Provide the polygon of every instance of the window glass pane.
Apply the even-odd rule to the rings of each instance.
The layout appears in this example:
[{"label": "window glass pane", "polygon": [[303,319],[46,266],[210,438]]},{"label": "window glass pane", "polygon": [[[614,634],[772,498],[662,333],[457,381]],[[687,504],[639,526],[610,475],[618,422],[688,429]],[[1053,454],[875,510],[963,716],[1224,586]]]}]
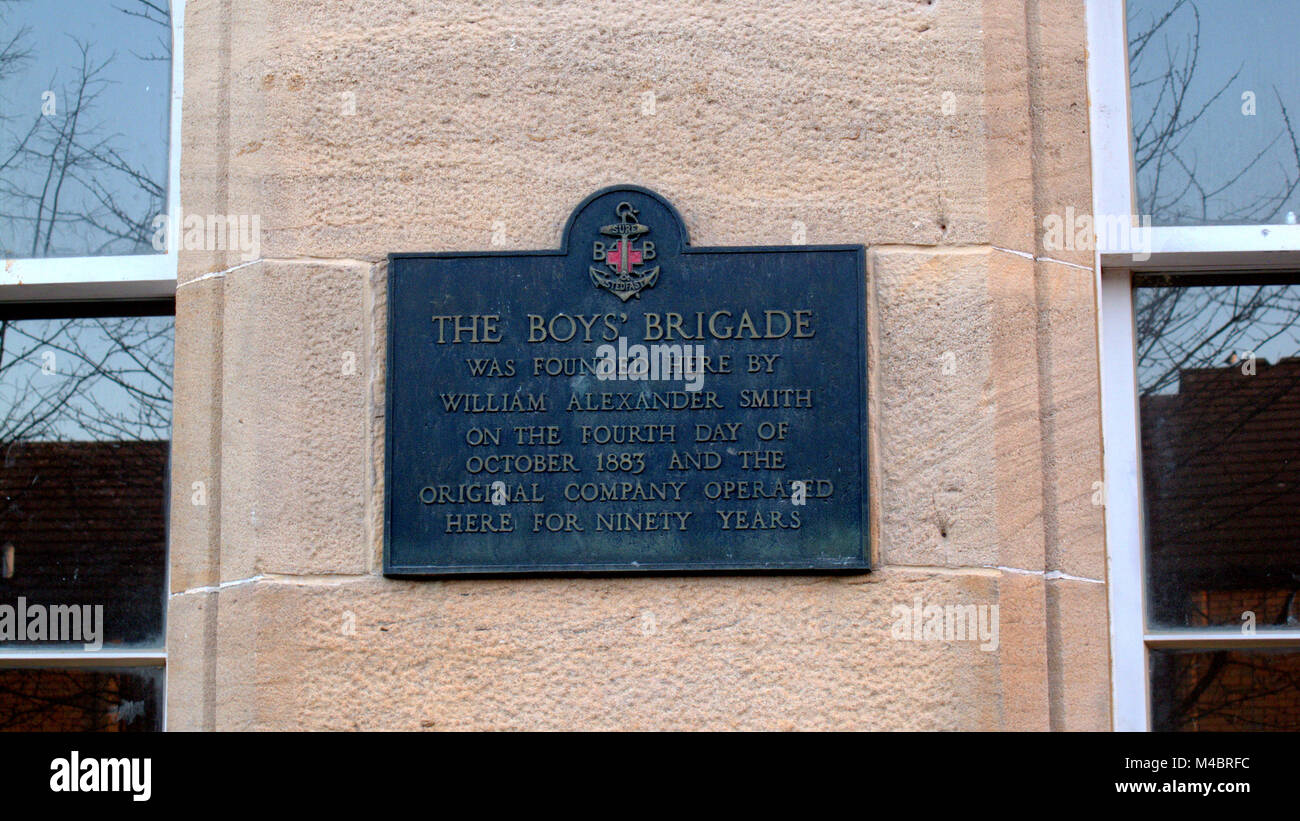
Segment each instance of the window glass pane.
[{"label": "window glass pane", "polygon": [[162,646],[166,564],[165,510],[171,411],[173,317],[149,315],[42,319],[6,319],[0,316],[0,647],[81,648],[99,643],[105,649]]},{"label": "window glass pane", "polygon": [[1293,0],[1127,0],[1133,146],[1138,213],[1150,216],[1153,225],[1274,224],[1294,222],[1300,209],[1300,16]]},{"label": "window glass pane", "polygon": [[20,2],[0,1],[0,253],[9,258],[154,253],[155,217],[166,214],[167,196],[171,34],[167,0],[43,0]]},{"label": "window glass pane", "polygon": [[0,731],[55,732],[144,732],[162,730],[163,668],[93,669],[22,669],[0,668]]},{"label": "window glass pane", "polygon": [[1154,731],[1300,731],[1300,652],[1293,648],[1285,650],[1151,650],[1151,682]]},{"label": "window glass pane", "polygon": [[1270,278],[1155,277],[1135,277],[1135,301],[1149,624],[1155,628],[1220,626],[1235,630],[1300,628],[1300,530],[1295,523],[1300,504],[1300,283],[1300,279]]}]

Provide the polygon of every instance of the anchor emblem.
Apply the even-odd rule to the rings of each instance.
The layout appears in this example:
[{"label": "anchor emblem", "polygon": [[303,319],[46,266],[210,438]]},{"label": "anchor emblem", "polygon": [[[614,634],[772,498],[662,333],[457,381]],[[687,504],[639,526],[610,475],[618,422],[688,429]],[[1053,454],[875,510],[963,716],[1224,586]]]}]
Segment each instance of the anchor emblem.
[{"label": "anchor emblem", "polygon": [[605,288],[625,302],[643,289],[655,286],[660,271],[659,267],[645,268],[646,264],[655,258],[655,247],[653,242],[643,238],[651,229],[637,221],[638,211],[628,202],[621,202],[615,210],[619,222],[600,228],[601,234],[611,238],[613,242],[597,241],[593,243],[592,262],[603,263],[608,269],[594,265],[589,268],[593,284],[598,288]]}]

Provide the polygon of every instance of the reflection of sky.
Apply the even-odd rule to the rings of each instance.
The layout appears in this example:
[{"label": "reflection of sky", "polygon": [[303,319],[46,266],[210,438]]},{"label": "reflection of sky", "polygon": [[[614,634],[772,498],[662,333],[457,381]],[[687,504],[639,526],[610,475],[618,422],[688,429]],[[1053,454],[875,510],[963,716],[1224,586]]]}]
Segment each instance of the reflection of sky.
[{"label": "reflection of sky", "polygon": [[[1300,285],[1269,285],[1245,284],[1237,286],[1181,287],[1139,287],[1134,290],[1135,308],[1138,318],[1138,382],[1141,393],[1176,393],[1179,385],[1176,371],[1181,369],[1229,366],[1232,355],[1243,358],[1253,351],[1258,368],[1265,363],[1274,364],[1284,358],[1300,356]],[[1180,291],[1178,307],[1172,318],[1144,331],[1144,316],[1152,311],[1158,296]],[[1242,313],[1241,306],[1257,294],[1263,294],[1265,306],[1235,320],[1234,315]]]},{"label": "reflection of sky", "polygon": [[26,441],[155,440],[170,438],[173,316],[148,316],[127,318],[41,319],[10,321],[4,331],[0,370],[0,443],[10,439],[32,419],[47,420],[50,424],[21,436]]},{"label": "reflection of sky", "polygon": [[[89,56],[93,65],[112,58],[102,77],[107,80],[90,110],[82,112],[76,127],[84,145],[115,149],[126,164],[165,186],[167,178],[170,74],[170,61],[144,59],[170,54],[170,33],[159,23],[126,14],[122,9],[139,8],[138,0],[31,0],[13,3],[0,2],[0,29],[4,44],[25,28],[20,44],[32,56],[0,81],[0,163],[10,155],[39,117],[43,119],[44,138],[34,143],[42,149],[54,144],[54,129],[73,104],[82,61],[78,41],[90,46]],[[39,193],[46,182],[49,162],[27,156],[19,165],[0,170],[0,249],[15,256],[31,256],[36,204],[13,197],[11,186],[30,194]],[[146,220],[151,210],[162,210],[123,173],[79,166],[60,192],[59,213],[70,215],[102,207],[84,183],[87,177],[105,188],[135,220]],[[101,253],[150,253],[153,249],[124,239],[104,248],[109,236],[82,223],[64,223],[55,229],[50,257]],[[42,118],[42,94],[49,89],[56,93],[56,116]],[[155,4],[167,8],[166,0]]]},{"label": "reflection of sky", "polygon": [[[1180,68],[1195,27],[1192,5],[1200,14],[1199,58],[1184,106],[1183,119],[1201,108],[1240,67],[1241,73],[1207,110],[1181,147],[1180,153],[1195,170],[1197,181],[1207,189],[1217,188],[1247,166],[1286,127],[1274,88],[1275,86],[1300,137],[1300,4],[1293,0],[1189,0],[1146,47],[1134,77],[1138,81],[1162,74],[1170,64],[1169,54],[1177,50],[1174,61]],[[1175,225],[1246,221],[1229,215],[1259,196],[1280,193],[1287,175],[1294,181],[1300,172],[1289,138],[1284,133],[1240,181],[1209,201],[1206,220],[1200,220],[1200,195],[1193,188],[1173,208],[1193,212],[1198,217],[1178,219]],[[1146,30],[1176,4],[1177,0],[1128,0],[1129,39]],[[1159,83],[1132,91],[1134,129],[1147,118],[1158,94]],[[1164,169],[1160,184],[1161,200],[1178,193],[1187,182],[1187,175],[1171,162]],[[1286,201],[1271,222],[1284,223],[1287,211],[1300,212],[1299,188]],[[1156,162],[1152,161],[1138,180],[1139,198],[1150,190]],[[1258,112],[1253,116],[1242,115],[1242,93],[1253,91]],[[1139,211],[1150,213],[1149,203],[1139,202]],[[1168,111],[1168,96],[1161,111]]]}]

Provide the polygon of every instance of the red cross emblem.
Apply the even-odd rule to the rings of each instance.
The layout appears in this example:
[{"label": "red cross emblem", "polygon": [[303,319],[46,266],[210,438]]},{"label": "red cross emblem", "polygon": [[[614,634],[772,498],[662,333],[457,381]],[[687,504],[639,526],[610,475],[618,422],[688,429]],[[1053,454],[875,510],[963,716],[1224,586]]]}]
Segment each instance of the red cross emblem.
[{"label": "red cross emblem", "polygon": [[613,247],[607,254],[607,262],[619,273],[629,273],[633,267],[642,263],[642,252],[633,249],[632,244],[629,240],[623,239],[615,243]]},{"label": "red cross emblem", "polygon": [[[625,302],[645,288],[653,287],[658,278],[659,266],[646,270],[638,268],[656,258],[654,243],[644,238],[651,230],[637,221],[637,210],[628,202],[621,202],[615,210],[620,221],[600,228],[600,233],[613,240],[601,240],[594,243],[592,262],[603,262],[604,266],[589,266],[592,283],[598,288],[606,289]],[[637,238],[641,238],[641,248],[636,247]]]}]

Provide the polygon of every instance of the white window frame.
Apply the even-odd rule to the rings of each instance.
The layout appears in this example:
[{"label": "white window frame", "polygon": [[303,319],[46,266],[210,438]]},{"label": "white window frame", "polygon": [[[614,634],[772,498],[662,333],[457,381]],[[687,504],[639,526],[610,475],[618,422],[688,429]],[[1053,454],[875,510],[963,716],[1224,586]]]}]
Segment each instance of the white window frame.
[{"label": "white window frame", "polygon": [[[175,297],[178,265],[177,243],[169,242],[165,253],[85,257],[0,260],[0,303],[110,300],[134,301]],[[63,649],[42,651],[25,648],[0,648],[0,669],[38,665],[50,668],[116,668],[149,667],[163,670],[160,710],[162,730],[166,731],[166,656],[165,639],[162,648],[85,651]],[[177,226],[180,209],[180,173],[184,51],[184,0],[170,0],[172,34],[167,203],[169,226]],[[171,569],[167,566],[163,586],[163,603],[167,604]],[[169,534],[166,555],[170,556]]]},{"label": "white window frame", "polygon": [[[1143,556],[1143,520],[1132,273],[1143,271],[1241,273],[1281,269],[1300,270],[1300,225],[1245,225],[1194,227],[1151,227],[1149,249],[1136,247],[1107,248],[1095,254],[1098,295],[1105,519],[1110,630],[1113,727],[1120,731],[1147,731],[1151,726],[1148,672],[1149,649],[1160,648],[1262,647],[1300,644],[1300,630],[1267,630],[1248,636],[1221,630],[1152,630],[1147,626]],[[1137,215],[1131,136],[1125,0],[1087,0],[1086,11],[1094,215]]]}]

